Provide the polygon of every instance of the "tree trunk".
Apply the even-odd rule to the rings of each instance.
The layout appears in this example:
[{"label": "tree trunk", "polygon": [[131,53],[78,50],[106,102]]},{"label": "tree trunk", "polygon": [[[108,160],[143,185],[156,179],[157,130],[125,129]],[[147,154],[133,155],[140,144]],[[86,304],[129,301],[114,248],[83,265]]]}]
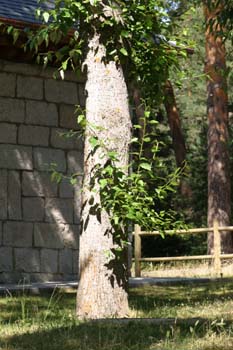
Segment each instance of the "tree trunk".
[{"label": "tree trunk", "polygon": [[[119,155],[119,167],[126,167],[128,163],[128,146],[130,139],[131,124],[129,112],[127,89],[121,67],[113,61],[105,63],[106,55],[105,48],[99,41],[99,35],[95,34],[89,44],[89,49],[85,63],[87,67],[87,79],[86,90],[88,94],[86,105],[86,114],[87,124],[84,154],[84,183],[83,194],[82,231],[80,237],[80,277],[77,295],[77,316],[86,319],[95,319],[127,316],[128,310],[127,287],[127,255],[122,250],[121,257],[117,259],[116,251],[119,246],[115,238],[116,233],[112,227],[109,214],[101,206],[101,202],[98,183],[93,178],[97,164],[103,167],[106,163],[107,157],[103,155],[105,146],[109,151],[114,149]],[[94,151],[90,144],[89,137],[94,134],[104,145]],[[94,185],[91,189],[91,184],[94,180]]]},{"label": "tree trunk", "polygon": [[173,89],[171,82],[167,79],[165,86],[165,99],[164,103],[166,110],[169,124],[172,138],[173,142],[173,146],[175,154],[176,161],[177,167],[178,167],[182,168],[185,164],[186,152],[185,142],[182,131],[179,111],[177,107],[176,101]]},{"label": "tree trunk", "polygon": [[[180,117],[178,109],[176,104],[176,100],[171,82],[167,79],[165,86],[164,92],[165,96],[164,104],[166,109],[169,125],[173,142],[173,146],[175,154],[176,162],[177,166],[182,168],[185,164],[186,152],[185,141],[182,133]],[[135,109],[135,113],[137,117],[139,124],[143,122],[140,120],[144,117],[145,109],[141,100],[141,95],[140,90],[135,84],[132,88],[132,93]]]},{"label": "tree trunk", "polygon": [[[186,154],[186,149],[185,142],[182,131],[179,111],[177,107],[176,101],[173,89],[171,82],[168,79],[165,84],[164,94],[165,98],[164,103],[167,114],[170,129],[173,143],[173,147],[175,155],[177,167],[182,168],[185,166]],[[139,128],[140,137],[142,138],[143,122],[143,119],[145,111],[143,104],[141,100],[141,93],[139,88],[135,84],[131,87],[132,91],[132,95],[135,108],[135,113],[137,117],[139,123],[142,127],[140,130]],[[189,185],[183,177],[180,182],[180,191],[181,195],[190,199],[192,196],[192,191]],[[152,156],[151,152],[147,149],[144,149],[145,155],[148,159]]]},{"label": "tree trunk", "polygon": [[[186,155],[186,151],[185,140],[182,131],[180,115],[176,102],[176,100],[172,84],[168,79],[165,85],[164,93],[165,91],[165,98],[164,103],[167,114],[170,129],[173,143],[173,147],[175,155],[177,167],[182,168],[185,166]],[[191,198],[192,196],[192,191],[190,187],[185,178],[181,178],[180,187],[180,192],[184,197]]]},{"label": "tree trunk", "polygon": [[[220,226],[226,226],[230,224],[230,214],[231,210],[230,197],[230,178],[229,167],[228,138],[228,115],[227,106],[228,102],[227,87],[225,75],[226,70],[225,53],[225,47],[222,39],[219,35],[217,38],[213,30],[207,24],[206,34],[206,60],[205,71],[207,75],[207,104],[208,126],[208,226],[212,228],[214,220],[217,220]],[[222,252],[227,253],[232,252],[233,248],[232,234],[229,232],[221,232],[221,248]],[[208,24],[210,19],[215,17],[216,10],[209,11],[207,4],[204,9],[206,23]],[[208,234],[208,252],[212,254],[213,248],[213,233]]]}]

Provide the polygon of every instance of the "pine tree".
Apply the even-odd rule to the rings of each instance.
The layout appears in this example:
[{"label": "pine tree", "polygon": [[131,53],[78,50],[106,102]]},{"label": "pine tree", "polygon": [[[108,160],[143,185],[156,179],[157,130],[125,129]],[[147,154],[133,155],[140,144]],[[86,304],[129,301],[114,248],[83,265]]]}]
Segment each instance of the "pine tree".
[{"label": "pine tree", "polygon": [[[215,19],[218,12],[221,11],[221,5],[217,1],[213,1],[209,4],[204,1],[204,10],[206,25],[206,57],[205,72],[207,75],[207,104],[208,126],[208,225],[212,228],[214,220],[218,221],[219,225],[226,226],[230,225],[231,203],[231,198],[230,194],[231,190],[230,181],[229,156],[228,145],[229,141],[228,128],[228,100],[226,76],[226,52],[224,43],[222,37],[217,33],[220,28],[217,23],[213,25],[211,21]],[[233,251],[233,245],[232,234],[229,232],[221,232],[221,248],[223,253],[228,253]],[[212,253],[213,247],[213,233],[208,234],[208,251]]]}]

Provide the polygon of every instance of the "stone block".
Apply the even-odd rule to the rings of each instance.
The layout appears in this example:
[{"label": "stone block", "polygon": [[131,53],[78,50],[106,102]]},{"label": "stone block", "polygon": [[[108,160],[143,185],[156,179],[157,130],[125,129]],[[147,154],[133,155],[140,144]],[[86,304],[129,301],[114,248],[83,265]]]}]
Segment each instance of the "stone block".
[{"label": "stone block", "polygon": [[9,171],[8,176],[8,215],[9,219],[17,220],[21,220],[22,218],[21,196],[21,188],[20,173],[17,171]]},{"label": "stone block", "polygon": [[64,246],[68,248],[74,249],[78,249],[79,247],[79,236],[80,226],[78,225],[65,225],[65,226],[62,233],[63,234],[63,238]]},{"label": "stone block", "polygon": [[71,249],[66,249],[68,248],[61,250],[59,253],[59,272],[65,274],[72,274],[73,264],[73,253]]},{"label": "stone block", "polygon": [[0,132],[0,143],[7,143],[14,144],[16,143],[17,135],[17,126],[13,124],[3,123],[1,123]]},{"label": "stone block", "polygon": [[1,145],[0,146],[0,155],[1,153],[0,162],[0,168],[8,169],[23,170],[30,170],[33,168],[32,159],[32,147],[19,146],[3,144]]},{"label": "stone block", "polygon": [[23,219],[27,221],[43,221],[44,219],[45,210],[44,207],[44,199],[42,198],[36,198],[30,197],[28,198],[24,198],[22,199],[23,205]]},{"label": "stone block", "polygon": [[58,271],[58,252],[57,250],[49,249],[41,249],[41,272],[44,273],[57,273]]},{"label": "stone block", "polygon": [[19,130],[18,140],[19,144],[30,145],[44,146],[48,146],[49,142],[49,135],[50,131],[48,127],[36,126],[24,125],[20,125]]},{"label": "stone block", "polygon": [[73,199],[69,199],[63,198],[65,199],[55,198],[47,198],[45,204],[45,221],[49,222],[68,223],[73,223]]},{"label": "stone block", "polygon": [[75,184],[74,191],[74,223],[76,224],[80,224],[81,213],[82,205],[82,191],[80,186],[76,185]]},{"label": "stone block", "polygon": [[25,117],[24,104],[25,106],[24,101],[10,98],[6,98],[0,97],[0,121],[11,122],[21,123],[24,122]]},{"label": "stone block", "polygon": [[63,280],[69,282],[74,281],[72,282],[77,282],[78,277],[77,274],[64,274],[66,275],[61,275],[63,276]]},{"label": "stone block", "polygon": [[[19,284],[23,286],[27,284],[29,284],[37,282],[37,276],[40,274],[36,272],[22,272],[16,271],[18,272],[14,272],[14,280],[12,281],[19,281],[18,285]],[[39,289],[36,287],[32,288],[34,289],[30,289],[30,295],[34,294],[35,295],[39,295]],[[17,279],[15,278],[18,277]]]},{"label": "stone block", "polygon": [[6,219],[7,217],[7,181],[8,177],[7,172],[6,170],[0,170],[0,219]]},{"label": "stone block", "polygon": [[74,249],[78,249],[79,241],[79,226],[75,225],[55,224],[41,223],[36,223],[34,226],[34,243],[36,247],[48,248],[53,249],[61,249],[65,247]]},{"label": "stone block", "polygon": [[40,272],[40,257],[39,250],[30,248],[16,248],[14,249],[15,257],[15,267],[16,271],[25,272]]},{"label": "stone block", "polygon": [[29,124],[35,125],[50,126],[58,126],[58,115],[57,106],[54,104],[45,102],[31,101],[27,101],[26,104],[26,123]]},{"label": "stone block", "polygon": [[21,97],[30,99],[41,100],[43,99],[43,79],[34,77],[24,76],[18,76],[17,83],[17,97]]},{"label": "stone block", "polygon": [[60,107],[59,111],[60,121],[60,127],[75,130],[79,130],[80,128],[78,124],[77,123],[77,116],[75,116],[75,108],[74,106],[62,104]]},{"label": "stone block", "polygon": [[22,222],[18,221],[8,221],[3,224],[3,243],[5,246],[18,247],[32,247],[33,237],[33,224],[31,223]]},{"label": "stone block", "polygon": [[63,179],[61,183],[59,185],[59,197],[62,198],[73,198],[74,196],[74,186],[71,184],[69,179]]},{"label": "stone block", "polygon": [[[10,72],[24,75],[35,76],[39,76],[44,78],[48,78],[52,79],[57,69],[56,69],[52,67],[47,67],[45,68],[40,65],[35,64],[21,63],[23,62],[17,63],[12,61],[8,61],[0,60],[0,65],[1,71],[8,72]],[[77,74],[72,71],[66,71],[65,74],[65,80],[70,81],[81,82],[85,82],[85,76],[81,75],[80,73],[78,77],[77,78]]]},{"label": "stone block", "polygon": [[0,96],[2,96],[15,97],[16,85],[16,74],[6,73],[0,73],[0,85],[1,87],[0,92]]},{"label": "stone block", "polygon": [[3,225],[1,221],[0,222],[0,247],[3,243],[3,231],[2,227]]},{"label": "stone block", "polygon": [[76,133],[72,134],[66,129],[55,128],[57,129],[52,129],[51,136],[51,146],[56,148],[67,149],[77,149],[81,150],[83,147],[83,142],[81,138]]},{"label": "stone block", "polygon": [[83,152],[79,151],[69,151],[67,155],[68,169],[68,173],[71,174],[76,174],[83,175]]},{"label": "stone block", "polygon": [[65,71],[65,79],[63,80],[68,81],[73,81],[77,83],[80,82],[85,82],[86,78],[81,73],[77,74],[78,73],[70,70],[66,70],[68,71]]},{"label": "stone block", "polygon": [[78,274],[79,272],[79,250],[77,249],[75,250],[73,250],[72,264],[73,272],[74,274]]},{"label": "stone block", "polygon": [[31,172],[25,171],[23,172],[22,181],[22,186],[23,194],[24,196],[33,197],[57,197],[58,187],[57,183],[51,181],[51,174],[43,172],[36,172],[38,171]]},{"label": "stone block", "polygon": [[61,103],[65,103],[74,105],[78,103],[78,101],[77,84],[72,82],[60,81],[52,79],[49,79],[45,81],[45,99],[49,102]]},{"label": "stone block", "polygon": [[14,279],[15,275],[14,273],[10,272],[0,272],[0,284],[6,284],[15,283],[15,281],[19,281],[19,279]]},{"label": "stone block", "polygon": [[50,168],[54,165],[56,166],[56,170],[61,172],[65,172],[66,170],[66,160],[64,151],[47,148],[34,148],[34,165],[36,169],[42,171],[47,171],[52,169]]},{"label": "stone block", "polygon": [[86,104],[85,86],[84,84],[78,84],[78,91],[79,99],[79,103],[82,108],[84,108]]},{"label": "stone block", "polygon": [[[33,273],[35,274],[30,274],[31,283],[32,281],[37,282],[53,282],[62,281],[62,276],[60,274],[56,273]],[[39,294],[41,294],[40,291]]]},{"label": "stone block", "polygon": [[8,247],[0,247],[0,272],[9,272],[13,270],[13,253],[12,248]]},{"label": "stone block", "polygon": [[3,69],[5,72],[9,72],[14,73],[26,75],[39,75],[42,69],[41,66],[40,66],[36,64],[30,64],[19,62],[7,61],[2,62],[4,63]]},{"label": "stone block", "polygon": [[64,225],[52,224],[42,223],[38,223],[34,225],[34,242],[36,247],[50,248],[53,249],[60,249],[64,247],[63,238],[62,234],[65,228]]},{"label": "stone block", "polygon": [[[0,273],[0,283],[5,284],[15,284],[23,286],[29,283],[36,282],[34,279],[34,275],[30,273],[17,272],[14,270],[9,272],[4,272]],[[34,274],[37,275],[38,273]]]}]

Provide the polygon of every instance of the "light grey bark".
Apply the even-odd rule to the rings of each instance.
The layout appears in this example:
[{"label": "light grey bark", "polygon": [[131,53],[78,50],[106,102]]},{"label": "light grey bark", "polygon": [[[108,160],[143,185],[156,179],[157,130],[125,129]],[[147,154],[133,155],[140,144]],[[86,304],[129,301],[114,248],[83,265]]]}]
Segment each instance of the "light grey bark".
[{"label": "light grey bark", "polygon": [[[131,122],[130,120],[127,90],[122,70],[114,61],[107,62],[103,61],[106,55],[105,48],[99,41],[99,35],[95,34],[89,44],[89,49],[85,63],[87,67],[87,79],[86,90],[88,95],[86,105],[87,128],[85,138],[83,204],[83,210],[82,214],[83,226],[80,238],[80,277],[77,295],[77,317],[91,319],[117,317],[124,317],[128,314],[127,283],[127,254],[122,254],[122,260],[116,260],[114,254],[117,244],[114,238],[114,230],[111,225],[109,215],[104,209],[98,210],[101,205],[98,185],[96,181],[92,190],[90,186],[97,164],[105,165],[107,157],[103,155],[103,147],[118,152],[120,157],[119,165],[127,168],[128,158],[128,146],[130,139]],[[94,152],[89,142],[89,137],[95,134],[105,145]]]}]

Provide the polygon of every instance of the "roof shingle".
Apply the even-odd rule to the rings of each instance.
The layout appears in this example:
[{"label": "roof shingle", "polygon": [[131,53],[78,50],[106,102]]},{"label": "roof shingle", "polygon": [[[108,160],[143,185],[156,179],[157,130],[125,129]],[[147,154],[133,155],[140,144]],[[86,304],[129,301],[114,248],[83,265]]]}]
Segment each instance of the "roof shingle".
[{"label": "roof shingle", "polygon": [[[38,7],[42,7],[43,6],[39,5],[37,0],[0,0],[0,18],[1,18],[9,20],[14,20],[22,22],[33,23],[33,24],[40,23],[40,21],[39,20],[35,18],[35,11]],[[52,1],[49,1],[44,4],[43,5],[44,8],[51,8],[52,6]]]}]

